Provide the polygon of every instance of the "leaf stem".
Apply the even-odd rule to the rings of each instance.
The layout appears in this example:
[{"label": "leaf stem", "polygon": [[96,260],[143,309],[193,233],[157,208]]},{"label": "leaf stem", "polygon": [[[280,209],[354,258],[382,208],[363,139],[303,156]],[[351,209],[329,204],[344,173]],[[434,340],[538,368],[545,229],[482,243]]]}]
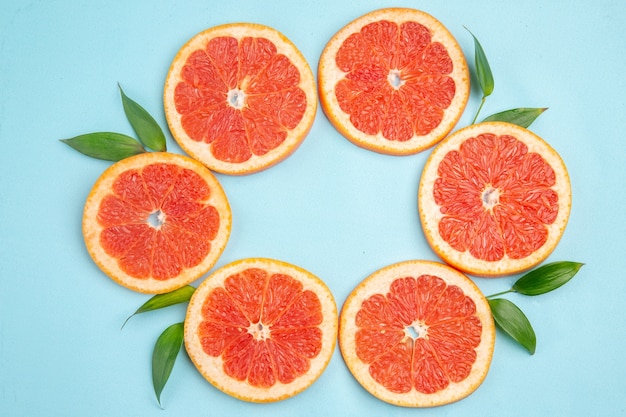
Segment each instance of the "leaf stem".
[{"label": "leaf stem", "polygon": [[487,299],[493,298],[499,296],[509,293],[516,292],[512,289],[511,289],[497,293],[486,296]]},{"label": "leaf stem", "polygon": [[487,96],[485,95],[483,95],[481,102],[473,119],[471,123],[472,124],[474,124],[476,121],[483,106],[486,100]]}]

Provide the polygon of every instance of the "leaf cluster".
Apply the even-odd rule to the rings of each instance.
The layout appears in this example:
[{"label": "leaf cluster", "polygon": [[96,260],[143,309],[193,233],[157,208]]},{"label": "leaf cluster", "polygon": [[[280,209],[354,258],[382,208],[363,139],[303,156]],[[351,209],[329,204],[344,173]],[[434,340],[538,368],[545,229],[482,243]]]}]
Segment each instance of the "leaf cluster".
[{"label": "leaf cluster", "polygon": [[153,117],[140,105],[125,94],[122,88],[118,85],[125,114],[139,140],[127,135],[113,132],[97,132],[85,134],[66,139],[61,139],[61,142],[65,143],[82,154],[98,159],[112,161],[118,161],[128,157],[146,152],[146,148],[156,151],[166,151],[166,141],[164,133]]},{"label": "leaf cluster", "polygon": [[[493,93],[495,86],[495,82],[491,68],[483,48],[481,44],[474,34],[466,28],[474,40],[474,50],[475,48],[474,60],[477,80],[482,92],[482,99],[473,119],[472,124],[476,122],[484,104],[485,104],[487,97]],[[528,128],[536,118],[544,112],[548,108],[538,108],[520,107],[507,110],[494,114],[484,119],[483,122],[494,121],[506,122],[515,124],[525,128]]]},{"label": "leaf cluster", "polygon": [[508,293],[517,293],[528,296],[537,296],[557,289],[574,277],[583,265],[582,263],[567,261],[562,261],[546,264],[527,273],[517,280],[510,289],[487,297],[496,325],[531,354],[535,354],[536,346],[536,335],[530,322],[522,310],[509,300],[498,297]]},{"label": "leaf cluster", "polygon": [[[159,406],[162,406],[161,401],[161,394],[169,378],[178,355],[183,345],[184,322],[179,322],[171,325],[164,330],[158,338],[154,347],[152,359],[152,376],[153,386]],[[132,315],[127,318],[122,327],[135,315],[156,310],[183,303],[188,302],[197,288],[187,285],[176,290],[167,293],[154,295],[136,310]]]}]

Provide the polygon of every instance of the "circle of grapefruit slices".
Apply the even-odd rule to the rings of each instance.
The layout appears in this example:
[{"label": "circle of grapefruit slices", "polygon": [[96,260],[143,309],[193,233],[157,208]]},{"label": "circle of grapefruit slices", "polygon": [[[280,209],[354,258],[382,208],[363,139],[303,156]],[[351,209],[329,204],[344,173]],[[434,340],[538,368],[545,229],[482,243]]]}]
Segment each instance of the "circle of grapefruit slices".
[{"label": "circle of grapefruit slices", "polygon": [[374,11],[360,17],[348,24],[332,37],[321,54],[318,69],[318,85],[321,105],[330,122],[349,140],[361,147],[381,153],[396,155],[414,154],[431,146],[441,140],[456,124],[465,108],[469,96],[470,86],[469,72],[462,50],[450,32],[435,18],[421,11],[404,8],[388,8]]},{"label": "circle of grapefruit slices", "polygon": [[461,273],[447,265],[426,261],[405,261],[380,269],[361,282],[349,295],[341,310],[339,330],[339,346],[345,362],[357,381],[370,393],[381,400],[396,405],[410,407],[428,407],[442,405],[462,399],[473,392],[486,377],[491,361],[495,339],[495,328],[488,302],[473,282]]},{"label": "circle of grapefruit slices", "polygon": [[519,272],[537,265],[553,251],[562,235],[569,217],[571,202],[571,187],[566,167],[559,155],[540,137],[524,128],[505,122],[488,122],[469,126],[454,133],[444,140],[433,150],[426,163],[420,180],[418,198],[419,214],[425,235],[433,250],[446,262],[463,271],[480,276],[501,276]]},{"label": "circle of grapefruit slices", "polygon": [[272,166],[292,154],[304,139],[312,125],[317,107],[317,95],[314,76],[306,60],[292,42],[273,28],[251,23],[237,23],[213,27],[194,36],[183,46],[173,60],[167,75],[164,90],[164,110],[171,133],[182,149],[214,171],[233,175],[250,174]]},{"label": "circle of grapefruit slices", "polygon": [[116,282],[128,288],[145,293],[165,293],[183,286],[197,279],[214,265],[226,246],[231,231],[231,212],[226,196],[216,178],[204,165],[188,157],[165,152],[161,153],[143,153],[117,162],[104,171],[91,190],[85,204],[83,218],[83,233],[87,250],[100,269]]},{"label": "circle of grapefruit slices", "polygon": [[[426,162],[419,184],[418,211],[429,246],[450,266],[430,261],[405,261],[380,269],[362,281],[346,299],[339,318],[333,295],[324,282],[306,270],[284,262],[262,258],[243,259],[218,268],[199,285],[190,300],[184,324],[184,345],[197,370],[218,390],[247,402],[272,402],[292,397],[312,385],[328,366],[338,338],[342,356],[353,377],[372,395],[391,404],[409,407],[428,407],[448,404],[468,396],[478,388],[488,373],[494,348],[495,328],[488,302],[476,285],[463,272],[484,276],[500,276],[520,272],[539,264],[554,250],[564,231],[571,207],[571,189],[567,169],[559,156],[542,138],[519,126],[500,122],[478,123],[449,135],[466,107],[470,88],[468,68],[461,50],[451,33],[434,17],[415,9],[391,8],[371,12],[349,23],[332,37],[321,54],[318,69],[320,103],[330,122],[345,137],[362,148],[391,155],[411,155],[438,143]],[[248,22],[213,27],[196,35],[181,48],[170,66],[164,88],[165,115],[172,135],[189,157],[163,152],[145,153],[118,161],[102,174],[87,197],[83,217],[83,233],[87,249],[95,263],[112,279],[127,288],[146,293],[164,293],[187,285],[211,269],[223,251],[231,231],[231,211],[225,194],[211,170],[230,175],[252,174],[278,163],[295,151],[311,129],[317,106],[315,79],[304,57],[286,37],[272,28]]]},{"label": "circle of grapefruit slices", "polygon": [[280,261],[262,258],[251,258],[234,262],[217,270],[204,280],[194,293],[189,304],[185,321],[184,339],[187,352],[200,373],[216,388],[234,397],[251,402],[273,402],[293,396],[307,388],[322,374],[329,362],[335,347],[337,334],[337,309],[331,292],[319,278],[302,268]]}]

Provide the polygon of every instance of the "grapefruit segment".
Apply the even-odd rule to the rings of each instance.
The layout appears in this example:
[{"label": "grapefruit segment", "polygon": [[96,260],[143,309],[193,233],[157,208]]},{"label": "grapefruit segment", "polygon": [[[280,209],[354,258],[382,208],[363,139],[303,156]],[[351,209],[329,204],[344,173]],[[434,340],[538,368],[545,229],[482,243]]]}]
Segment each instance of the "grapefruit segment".
[{"label": "grapefruit segment", "polygon": [[208,381],[223,392],[240,399],[253,402],[268,402],[281,400],[293,396],[310,386],[321,374],[328,364],[334,349],[337,333],[337,310],[331,292],[321,280],[303,269],[280,261],[260,258],[236,261],[217,270],[202,283],[191,298],[185,322],[185,346],[194,364]]},{"label": "grapefruit segment", "polygon": [[489,369],[495,340],[495,329],[488,302],[472,281],[461,273],[443,264],[426,261],[407,261],[388,266],[374,273],[361,282],[347,298],[341,312],[339,328],[339,344],[342,355],[350,371],[361,385],[374,396],[392,404],[410,407],[425,407],[445,404],[462,399],[473,392],[482,383]]},{"label": "grapefruit segment", "polygon": [[321,55],[318,68],[318,80],[321,105],[330,122],[349,140],[361,147],[386,154],[403,155],[416,153],[429,147],[441,140],[455,125],[463,112],[469,96],[469,73],[463,53],[453,36],[439,21],[424,12],[412,9],[390,8],[377,10],[362,16],[345,26],[329,41]]},{"label": "grapefruit segment", "polygon": [[543,139],[523,128],[509,123],[491,122],[475,125],[459,130],[443,141],[433,151],[424,168],[420,182],[418,201],[420,217],[426,237],[433,249],[442,259],[463,271],[482,276],[498,276],[517,273],[537,265],[551,253],[563,234],[569,215],[571,203],[571,189],[567,170],[561,158]]},{"label": "grapefruit segment", "polygon": [[96,182],[86,201],[83,217],[83,232],[87,249],[95,263],[112,279],[127,288],[146,293],[164,293],[186,285],[198,278],[212,267],[224,249],[230,233],[231,215],[227,199],[218,181],[208,169],[198,162],[188,157],[169,153],[144,153],[118,162],[107,169]]},{"label": "grapefruit segment", "polygon": [[305,138],[313,122],[317,107],[317,94],[314,77],[308,63],[299,51],[284,35],[269,27],[248,23],[220,25],[206,30],[193,37],[180,49],[169,69],[164,88],[164,100],[166,119],[174,138],[186,152],[213,170],[227,174],[249,174],[270,167],[290,155]]}]

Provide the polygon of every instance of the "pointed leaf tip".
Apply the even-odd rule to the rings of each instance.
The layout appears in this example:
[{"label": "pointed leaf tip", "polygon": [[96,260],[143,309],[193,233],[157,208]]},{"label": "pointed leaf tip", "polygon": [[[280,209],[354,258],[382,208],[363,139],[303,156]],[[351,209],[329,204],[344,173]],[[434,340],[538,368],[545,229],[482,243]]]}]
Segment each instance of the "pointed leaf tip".
[{"label": "pointed leaf tip", "polygon": [[569,282],[578,272],[584,264],[583,263],[568,261],[562,261],[546,264],[527,273],[514,283],[512,290],[521,294],[531,296],[541,295],[554,290]]},{"label": "pointed leaf tip", "polygon": [[154,118],[141,106],[136,102],[128,97],[124,92],[118,82],[118,87],[121,95],[124,111],[140,142],[146,147],[155,151],[166,151],[166,142],[164,134],[162,130]]},{"label": "pointed leaf tip", "polygon": [[506,122],[515,124],[525,128],[528,128],[535,120],[539,116],[548,109],[547,108],[515,108],[494,114],[484,119],[483,122],[496,121]]},{"label": "pointed leaf tip", "polygon": [[165,329],[156,341],[153,353],[152,362],[152,374],[153,386],[159,407],[163,408],[161,401],[161,394],[169,378],[175,362],[183,344],[184,327],[184,323],[180,322],[172,325]]},{"label": "pointed leaf tip", "polygon": [[131,137],[123,134],[112,132],[96,132],[82,135],[67,139],[61,139],[60,141],[68,145],[82,154],[98,159],[112,161],[116,162],[125,158],[131,156],[145,152],[144,148],[138,141]]},{"label": "pointed leaf tip", "polygon": [[465,28],[470,34],[474,40],[475,52],[474,57],[478,81],[484,97],[490,96],[494,89],[494,78],[487,58],[482,46],[474,34],[466,27]]},{"label": "pointed leaf tip", "polygon": [[499,298],[488,300],[496,324],[507,334],[523,347],[532,355],[535,353],[536,345],[536,336],[532,327],[529,321],[522,311],[513,303],[507,299]]},{"label": "pointed leaf tip", "polygon": [[189,301],[196,288],[190,285],[187,285],[167,293],[159,294],[153,296],[141,306],[130,316],[126,320],[122,326],[122,329],[130,319],[136,315],[142,313],[156,310]]}]

